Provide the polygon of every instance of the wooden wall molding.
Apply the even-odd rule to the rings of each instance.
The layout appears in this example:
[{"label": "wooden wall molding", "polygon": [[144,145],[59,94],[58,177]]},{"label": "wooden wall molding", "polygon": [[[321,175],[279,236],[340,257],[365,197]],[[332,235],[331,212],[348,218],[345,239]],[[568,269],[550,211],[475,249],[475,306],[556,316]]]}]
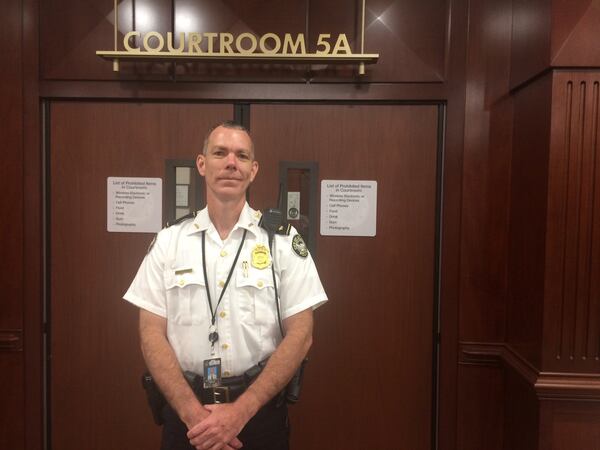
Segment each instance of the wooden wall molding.
[{"label": "wooden wall molding", "polygon": [[545,372],[540,371],[509,345],[505,343],[461,342],[459,346],[459,365],[477,365],[481,366],[502,365],[514,371],[534,389],[539,400],[569,400],[600,401],[600,374]]},{"label": "wooden wall molding", "polygon": [[51,99],[77,99],[130,100],[207,101],[237,101],[241,100],[256,101],[264,100],[273,101],[384,101],[392,102],[398,99],[409,101],[439,102],[448,98],[448,85],[439,83],[371,84],[337,83],[301,83],[287,84],[265,83],[232,83],[160,82],[156,81],[111,83],[95,81],[41,81],[40,86],[40,97]]},{"label": "wooden wall molding", "polygon": [[539,399],[545,399],[582,400],[600,401],[600,375],[595,376],[591,376],[587,374],[568,374],[546,373],[540,373],[534,386]]},{"label": "wooden wall molding", "polygon": [[504,350],[504,343],[468,342],[460,342],[459,347],[459,365],[466,365],[491,366],[502,366],[502,353]]}]

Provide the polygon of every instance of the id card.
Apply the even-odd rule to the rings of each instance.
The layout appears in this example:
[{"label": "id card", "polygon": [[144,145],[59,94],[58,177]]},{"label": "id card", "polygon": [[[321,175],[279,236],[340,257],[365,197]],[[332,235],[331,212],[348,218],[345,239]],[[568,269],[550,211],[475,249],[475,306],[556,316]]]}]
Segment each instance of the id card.
[{"label": "id card", "polygon": [[203,387],[206,388],[219,387],[221,384],[221,358],[214,358],[212,359],[204,360],[203,363]]}]

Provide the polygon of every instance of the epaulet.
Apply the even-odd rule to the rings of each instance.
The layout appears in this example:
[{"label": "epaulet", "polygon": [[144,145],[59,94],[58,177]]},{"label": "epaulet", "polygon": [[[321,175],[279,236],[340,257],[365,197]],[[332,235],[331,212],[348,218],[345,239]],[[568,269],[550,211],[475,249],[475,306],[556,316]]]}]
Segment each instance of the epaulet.
[{"label": "epaulet", "polygon": [[291,226],[289,223],[285,223],[281,225],[280,225],[277,231],[276,232],[277,235],[289,235],[291,230]]},{"label": "epaulet", "polygon": [[197,213],[195,210],[194,212],[190,213],[179,218],[172,222],[167,222],[165,226],[165,228],[169,228],[169,227],[180,223],[186,220],[196,217]]}]

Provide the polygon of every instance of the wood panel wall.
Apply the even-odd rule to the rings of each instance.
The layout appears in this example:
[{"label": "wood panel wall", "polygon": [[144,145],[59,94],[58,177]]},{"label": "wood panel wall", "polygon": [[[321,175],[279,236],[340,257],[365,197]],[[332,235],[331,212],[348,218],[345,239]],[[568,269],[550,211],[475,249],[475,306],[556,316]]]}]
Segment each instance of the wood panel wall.
[{"label": "wood panel wall", "polygon": [[[438,100],[446,102],[442,304],[439,449],[470,449],[566,448],[571,436],[582,449],[592,449],[598,420],[594,403],[577,403],[577,397],[597,398],[597,296],[597,174],[591,161],[596,151],[592,140],[596,73],[556,69],[600,67],[600,48],[597,44],[600,16],[597,2],[590,0],[513,0],[508,2],[453,0],[368,1],[366,49],[381,53],[381,61],[362,79],[349,67],[248,66],[148,63],[124,63],[120,73],[113,72],[111,64],[93,55],[95,50],[112,48],[112,2],[103,0],[82,3],[74,0],[20,0],[4,6],[0,21],[0,46],[4,60],[0,74],[3,166],[1,170],[3,217],[1,247],[5,267],[0,273],[8,301],[3,296],[0,328],[23,331],[26,352],[0,352],[2,386],[8,386],[0,420],[8,420],[7,448],[42,448],[42,302],[43,232],[40,98],[152,101],[160,99],[246,101],[311,100],[376,102]],[[180,28],[176,12],[188,9],[201,13],[223,31],[240,31],[347,32],[352,43],[356,43],[358,2],[294,0],[289,2],[234,0],[192,2],[188,0],[138,0],[138,4],[161,12],[152,29]],[[145,27],[132,13],[132,0],[124,0],[120,28]],[[23,438],[25,418],[31,430]],[[564,378],[562,371],[580,374]],[[28,368],[22,376],[24,358]]]},{"label": "wood panel wall", "polygon": [[508,2],[483,1],[469,3],[469,32],[467,60],[463,172],[461,262],[459,320],[460,341],[458,391],[457,448],[468,450],[494,450],[503,448],[504,400],[504,381],[503,366],[499,358],[489,356],[490,349],[505,341],[506,333],[506,308],[508,253],[508,206],[510,202],[510,172],[513,125],[513,100],[509,93],[512,16],[512,5]]},{"label": "wood panel wall", "polygon": [[0,71],[0,136],[2,159],[0,166],[0,210],[4,212],[0,216],[0,227],[3,237],[0,241],[0,252],[2,259],[0,266],[0,283],[2,287],[2,294],[0,318],[0,373],[2,377],[0,388],[0,447],[20,449],[24,447],[25,435],[24,419],[13,422],[13,417],[24,418],[24,397],[25,393],[23,339],[23,299],[21,291],[25,279],[23,249],[24,240],[23,225],[23,207],[24,193],[22,184],[23,164],[23,87],[21,25],[22,7],[21,2],[9,2],[3,9],[0,19],[0,53],[4,59]]},{"label": "wood panel wall", "polygon": [[542,328],[544,269],[542,262],[545,249],[545,228],[546,218],[548,152],[550,136],[551,77],[547,75],[537,82],[515,94],[514,138],[511,176],[510,245],[510,263],[508,304],[507,343],[536,367],[540,367],[542,347]]},{"label": "wood panel wall", "polygon": [[[41,3],[41,78],[47,80],[146,80],[227,81],[302,82],[308,80],[315,82],[443,82],[447,77],[450,0],[370,1],[366,15],[365,52],[380,53],[381,61],[370,68],[366,77],[358,78],[356,67],[324,65],[252,64],[238,65],[224,64],[180,63],[175,67],[170,63],[122,63],[120,73],[113,72],[111,64],[97,57],[95,50],[113,50],[113,4],[110,0],[93,2],[95,6],[73,0],[48,0]],[[119,46],[126,30],[168,32],[213,31],[239,33],[250,32],[258,36],[268,32],[283,33],[305,33],[308,52],[315,50],[318,33],[347,33],[350,46],[360,53],[360,2],[337,0],[318,2],[306,0],[281,1],[235,0],[210,1],[170,0],[127,0],[119,4]],[[199,18],[192,31],[182,18],[185,13]]]},{"label": "wood panel wall", "polygon": [[[600,309],[598,302],[599,257],[598,190],[600,175],[598,168],[599,100],[600,72],[589,68],[598,65],[599,52],[596,44],[599,16],[598,6],[592,1],[568,2],[539,2],[518,2],[514,12],[513,49],[511,80],[515,100],[510,218],[510,260],[507,320],[507,345],[501,352],[510,374],[506,384],[505,441],[509,448],[564,449],[571,448],[598,449],[600,385]],[[528,410],[529,427],[508,419]],[[528,31],[523,25],[529,21],[532,26]],[[526,46],[528,34],[531,42]]]}]

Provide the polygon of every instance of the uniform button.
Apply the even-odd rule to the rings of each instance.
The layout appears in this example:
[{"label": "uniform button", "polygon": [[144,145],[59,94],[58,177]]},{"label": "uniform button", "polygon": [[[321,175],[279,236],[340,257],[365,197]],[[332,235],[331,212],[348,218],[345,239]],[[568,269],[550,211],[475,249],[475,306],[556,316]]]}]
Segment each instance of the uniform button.
[{"label": "uniform button", "polygon": [[182,279],[179,280],[179,285],[182,286],[185,284],[185,281]]},{"label": "uniform button", "polygon": [[227,344],[222,344],[222,348],[223,350],[227,350],[229,347],[229,345]]},{"label": "uniform button", "polygon": [[222,288],[224,287],[224,283],[223,281],[219,281],[218,284],[219,287]]},{"label": "uniform button", "polygon": [[227,256],[227,252],[225,250],[221,250],[220,255],[222,257],[223,257]]},{"label": "uniform button", "polygon": [[224,371],[223,374],[224,377],[228,377],[230,376],[230,372],[228,371]]},{"label": "uniform button", "polygon": [[199,225],[196,223],[194,223],[195,228],[198,229],[199,229]]},{"label": "uniform button", "polygon": [[262,281],[258,281],[257,286],[260,288],[262,288],[264,284]]},{"label": "uniform button", "polygon": [[219,313],[221,314],[219,314],[221,318],[225,318],[227,314],[223,311],[221,312]]}]

